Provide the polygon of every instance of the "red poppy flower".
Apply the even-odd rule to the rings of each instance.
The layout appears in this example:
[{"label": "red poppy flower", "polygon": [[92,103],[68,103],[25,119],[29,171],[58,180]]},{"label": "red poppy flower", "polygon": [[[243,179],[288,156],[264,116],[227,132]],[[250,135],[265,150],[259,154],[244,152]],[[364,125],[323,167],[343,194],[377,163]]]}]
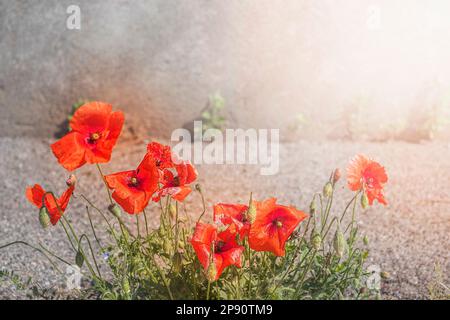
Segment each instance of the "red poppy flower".
[{"label": "red poppy flower", "polygon": [[363,155],[357,155],[351,160],[347,170],[347,182],[350,190],[355,191],[363,190],[367,196],[370,205],[372,205],[375,199],[386,206],[387,202],[384,197],[383,190],[384,185],[388,180],[385,168],[378,163],[370,159]]},{"label": "red poppy flower", "polygon": [[250,229],[249,236],[249,244],[252,249],[256,251],[269,251],[278,256],[284,256],[285,252],[285,243],[301,221],[307,217],[307,214],[293,207],[289,207],[276,204],[276,198],[272,198],[261,202],[256,202],[255,200],[257,213],[256,218]]},{"label": "red poppy flower", "polygon": [[77,169],[86,163],[101,163],[108,162],[111,156],[112,150],[120,134],[124,120],[124,115],[121,111],[112,112],[112,105],[101,102],[89,102],[80,107],[74,114],[70,122],[71,131],[58,141],[51,145],[51,149],[61,165],[65,168],[70,171]]},{"label": "red poppy flower", "polygon": [[235,235],[225,231],[217,233],[217,228],[215,225],[200,223],[197,223],[191,243],[195,251],[200,262],[206,271],[208,269],[211,259],[211,248],[214,247],[214,254],[212,258],[216,271],[213,277],[214,281],[218,279],[227,266],[234,265],[240,268],[241,266],[241,256],[244,250],[244,247],[237,244],[235,240]]},{"label": "red poppy flower", "polygon": [[157,168],[161,169],[161,170],[172,167],[173,165],[172,158],[172,154],[170,146],[160,144],[160,143],[156,142],[152,142],[147,145],[147,152],[155,161]]},{"label": "red poppy flower", "polygon": [[105,176],[106,181],[109,188],[114,190],[112,196],[117,203],[128,213],[131,214],[142,212],[147,205],[152,196],[158,187],[159,174],[153,160],[148,156],[146,155],[136,170],[125,171]]},{"label": "red poppy flower", "polygon": [[163,197],[169,195],[175,200],[182,201],[189,195],[192,190],[189,184],[196,180],[198,174],[194,166],[188,162],[179,160],[174,166],[173,168],[168,168],[164,170],[161,176],[160,182],[162,185],[157,195],[153,200],[157,202]]},{"label": "red poppy flower", "polygon": [[[46,194],[44,201],[49,214],[51,223],[54,225],[57,223],[66,209],[75,188],[74,183],[67,188],[67,189],[55,203],[54,197],[50,194]],[[39,184],[35,184],[33,187],[29,186],[26,190],[26,196],[29,201],[37,207],[40,208],[44,205],[42,203],[44,195],[46,192]]]},{"label": "red poppy flower", "polygon": [[221,222],[222,224],[230,226],[228,230],[233,233],[239,233],[240,239],[242,239],[248,235],[250,228],[250,224],[246,217],[246,213],[248,209],[248,205],[238,204],[231,204],[219,203],[214,206],[214,221],[217,223]]}]

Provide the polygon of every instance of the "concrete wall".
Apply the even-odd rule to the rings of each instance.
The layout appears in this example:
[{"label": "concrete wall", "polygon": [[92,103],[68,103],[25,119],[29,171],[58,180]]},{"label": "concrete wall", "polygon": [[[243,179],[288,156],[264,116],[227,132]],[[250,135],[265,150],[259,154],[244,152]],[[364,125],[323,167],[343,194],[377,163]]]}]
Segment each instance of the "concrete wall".
[{"label": "concrete wall", "polygon": [[[376,116],[384,113],[375,108],[381,107],[387,110],[411,104],[424,84],[437,80],[443,88],[448,82],[450,68],[446,62],[449,52],[449,36],[445,28],[429,30],[406,17],[409,29],[403,29],[391,24],[411,1],[378,1],[384,19],[378,28],[370,28],[372,0],[346,1],[339,4],[328,0],[252,0],[244,1],[198,0],[100,1],[76,0],[18,1],[0,0],[0,136],[13,135],[49,136],[56,131],[70,109],[70,105],[79,98],[97,99],[109,102],[127,111],[128,123],[150,135],[168,136],[172,130],[197,117],[206,103],[208,95],[219,90],[226,99],[231,127],[252,127],[285,128],[298,112],[306,113],[315,128],[330,127],[330,121],[339,114],[341,107],[361,94],[375,97],[371,106]],[[67,7],[75,3],[81,7],[81,30],[66,29]],[[440,42],[428,40],[431,34],[441,36]],[[420,1],[414,1],[418,13],[422,10],[417,6]],[[409,71],[419,66],[412,77]],[[434,45],[433,51],[424,49]]]}]

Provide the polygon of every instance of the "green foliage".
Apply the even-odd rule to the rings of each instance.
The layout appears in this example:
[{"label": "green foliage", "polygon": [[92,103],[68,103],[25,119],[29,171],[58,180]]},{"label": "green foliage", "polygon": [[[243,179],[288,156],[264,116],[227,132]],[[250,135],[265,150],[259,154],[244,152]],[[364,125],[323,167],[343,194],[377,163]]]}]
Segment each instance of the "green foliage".
[{"label": "green foliage", "polygon": [[224,115],[225,100],[219,93],[215,93],[209,97],[209,100],[206,108],[201,114],[201,118],[203,126],[203,133],[208,129],[214,129],[223,130],[225,125],[226,119]]},{"label": "green foliage", "polygon": [[[285,257],[279,257],[267,252],[257,252],[250,250],[248,243],[244,241],[245,252],[242,263],[242,268],[228,267],[217,281],[209,283],[192,247],[189,242],[193,225],[188,223],[189,215],[181,217],[177,207],[175,213],[170,214],[170,204],[169,200],[162,208],[160,225],[159,229],[137,236],[130,235],[124,229],[116,242],[105,249],[108,254],[107,262],[112,270],[113,277],[107,280],[97,278],[93,289],[101,299],[298,299],[361,299],[374,298],[379,295],[378,288],[367,289],[366,279],[370,274],[365,268],[364,264],[369,254],[367,247],[368,239],[359,237],[355,219],[356,209],[360,201],[359,193],[351,200],[342,215],[331,217],[331,212],[335,186],[333,181],[329,181],[332,187],[331,194],[326,198],[321,194],[317,193],[312,201],[313,213],[291,237],[287,243]],[[351,209],[352,219],[341,232],[346,250],[340,254],[333,245],[335,238],[335,231],[339,222]]]}]

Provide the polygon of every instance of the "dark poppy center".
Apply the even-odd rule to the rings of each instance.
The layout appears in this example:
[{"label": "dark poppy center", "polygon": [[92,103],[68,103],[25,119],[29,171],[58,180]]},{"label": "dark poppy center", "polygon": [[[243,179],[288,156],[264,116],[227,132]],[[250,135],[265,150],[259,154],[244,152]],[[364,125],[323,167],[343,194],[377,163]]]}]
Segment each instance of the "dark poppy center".
[{"label": "dark poppy center", "polygon": [[89,134],[88,143],[93,144],[94,144],[101,138],[101,134],[97,132]]},{"label": "dark poppy center", "polygon": [[178,176],[177,176],[173,178],[173,186],[178,187],[180,184],[180,180]]},{"label": "dark poppy center", "polygon": [[225,242],[221,241],[218,241],[215,246],[215,252],[219,253],[219,251],[220,253],[225,245]]},{"label": "dark poppy center", "polygon": [[281,228],[283,225],[282,221],[278,219],[277,219],[273,221],[273,225],[277,227],[277,228]]},{"label": "dark poppy center", "polygon": [[138,186],[139,182],[138,178],[136,177],[132,177],[130,180],[130,185],[134,187]]}]

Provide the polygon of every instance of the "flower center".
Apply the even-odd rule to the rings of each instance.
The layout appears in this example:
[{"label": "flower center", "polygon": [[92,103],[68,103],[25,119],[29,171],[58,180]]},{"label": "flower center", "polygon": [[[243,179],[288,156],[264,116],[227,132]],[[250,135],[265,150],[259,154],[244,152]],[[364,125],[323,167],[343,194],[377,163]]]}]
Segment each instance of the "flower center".
[{"label": "flower center", "polygon": [[224,247],[225,243],[226,242],[220,241],[219,240],[216,244],[215,248],[215,252],[221,252],[223,247]]},{"label": "flower center", "polygon": [[135,187],[137,186],[139,182],[137,178],[136,177],[132,177],[130,180],[130,185]]},{"label": "flower center", "polygon": [[275,224],[277,228],[281,228],[283,225],[283,223],[279,220],[275,220],[274,223]]},{"label": "flower center", "polygon": [[177,176],[173,178],[173,186],[178,187],[180,184],[180,180],[178,176]]},{"label": "flower center", "polygon": [[96,132],[95,133],[91,133],[88,139],[88,142],[92,144],[96,143],[98,139],[100,139],[101,136],[100,133]]}]

